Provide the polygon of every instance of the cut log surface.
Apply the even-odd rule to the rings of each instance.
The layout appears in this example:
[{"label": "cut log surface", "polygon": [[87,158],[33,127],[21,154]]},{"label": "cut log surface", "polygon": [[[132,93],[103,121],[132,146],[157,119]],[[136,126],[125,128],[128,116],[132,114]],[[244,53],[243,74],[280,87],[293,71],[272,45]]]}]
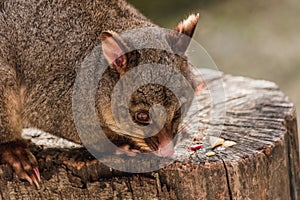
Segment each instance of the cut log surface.
[{"label": "cut log surface", "polygon": [[[72,149],[48,148],[34,145],[32,149],[38,160],[41,173],[41,189],[37,189],[26,182],[18,180],[10,167],[5,165],[0,165],[0,199],[155,199],[209,199],[213,200],[230,199],[243,199],[259,200],[268,199],[275,200],[300,199],[300,173],[298,139],[295,107],[274,83],[266,81],[217,74],[208,72],[203,78],[206,86],[196,98],[196,105],[192,105],[188,122],[190,126],[176,147],[174,162],[167,166],[154,172],[136,174],[121,172],[106,166],[100,161],[93,159],[86,150],[79,148]],[[209,135],[214,135],[227,140],[236,141],[236,145],[226,148],[211,148],[206,139]],[[225,92],[224,101],[220,100],[217,104],[211,101],[213,89],[219,87],[221,82]],[[203,148],[195,151],[190,151],[190,145],[203,143]],[[218,118],[212,120],[213,110],[221,110],[225,108]],[[205,155],[211,150],[217,155],[209,157]],[[119,160],[120,165],[124,164]],[[216,109],[219,105],[220,109]]]}]

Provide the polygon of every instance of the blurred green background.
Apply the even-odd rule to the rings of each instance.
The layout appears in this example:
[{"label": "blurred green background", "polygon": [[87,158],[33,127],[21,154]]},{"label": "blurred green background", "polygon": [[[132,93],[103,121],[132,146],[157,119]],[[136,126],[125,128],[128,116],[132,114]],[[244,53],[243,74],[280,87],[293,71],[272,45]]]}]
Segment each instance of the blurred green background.
[{"label": "blurred green background", "polygon": [[142,0],[128,0],[145,15],[157,24],[167,28],[171,28],[190,13],[200,13],[200,20],[195,35],[194,39],[198,42],[205,48],[216,63],[220,71],[235,75],[240,75],[260,79],[270,80],[278,84],[282,91],[289,96],[291,101],[295,103],[298,109],[298,128],[300,123],[300,51],[300,4],[299,0],[287,0],[283,1],[279,0],[268,1],[254,0],[249,1],[245,0],[156,0],[149,1]]}]

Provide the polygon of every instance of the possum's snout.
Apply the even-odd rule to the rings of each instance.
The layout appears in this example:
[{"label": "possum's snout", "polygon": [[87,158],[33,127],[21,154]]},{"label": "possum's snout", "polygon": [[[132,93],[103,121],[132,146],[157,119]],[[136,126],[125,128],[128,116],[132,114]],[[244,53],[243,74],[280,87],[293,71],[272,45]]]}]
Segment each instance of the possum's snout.
[{"label": "possum's snout", "polygon": [[174,144],[172,138],[169,136],[167,131],[166,128],[164,128],[157,134],[158,140],[158,150],[154,152],[157,156],[164,157],[172,156],[174,153]]},{"label": "possum's snout", "polygon": [[174,144],[172,136],[171,137],[168,133],[168,129],[164,128],[155,135],[149,138],[145,138],[147,139],[145,140],[148,146],[150,147],[151,151],[151,152],[160,157],[165,157],[172,156],[174,153]]},{"label": "possum's snout", "polygon": [[167,142],[163,142],[165,143],[159,145],[158,150],[153,153],[156,155],[162,157],[168,157],[173,155],[174,153],[174,145],[172,140],[171,140]]},{"label": "possum's snout", "polygon": [[168,133],[167,129],[165,128],[164,128],[155,135],[147,138],[139,138],[133,137],[131,138],[134,142],[130,144],[127,144],[119,146],[115,152],[115,154],[125,154],[129,156],[135,156],[138,154],[148,153],[152,153],[160,157],[168,157],[173,155],[174,153],[174,144],[173,139]]}]

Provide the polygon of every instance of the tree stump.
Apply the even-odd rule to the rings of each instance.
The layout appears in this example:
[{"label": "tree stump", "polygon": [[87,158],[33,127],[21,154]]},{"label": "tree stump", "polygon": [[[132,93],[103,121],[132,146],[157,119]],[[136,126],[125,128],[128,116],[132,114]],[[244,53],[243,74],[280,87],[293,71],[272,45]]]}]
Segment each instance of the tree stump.
[{"label": "tree stump", "polygon": [[[295,107],[274,83],[261,80],[254,80],[242,77],[235,77],[228,75],[218,76],[212,72],[211,75],[205,77],[206,85],[210,85],[210,89],[204,88],[201,94],[196,97],[197,106],[191,108],[193,115],[197,117],[200,129],[189,134],[177,145],[175,157],[176,161],[164,168],[152,173],[134,174],[126,173],[114,170],[93,159],[86,151],[80,148],[75,149],[43,148],[39,146],[33,146],[32,149],[38,160],[42,178],[41,186],[39,190],[25,182],[18,180],[9,166],[0,165],[0,199],[151,199],[209,199],[213,200],[230,199],[249,199],[253,200],[272,199],[300,199],[300,173],[298,139]],[[209,100],[210,93],[218,81],[222,81],[225,90],[226,98],[225,102],[226,114],[220,121],[210,121],[207,114],[214,107]],[[206,133],[207,129],[221,131],[219,137],[237,142],[235,146],[224,149],[211,149],[204,141],[204,147],[196,151],[190,151],[189,146],[203,140],[203,135],[214,133]],[[209,151],[214,151],[217,155],[210,157],[204,155]]]}]

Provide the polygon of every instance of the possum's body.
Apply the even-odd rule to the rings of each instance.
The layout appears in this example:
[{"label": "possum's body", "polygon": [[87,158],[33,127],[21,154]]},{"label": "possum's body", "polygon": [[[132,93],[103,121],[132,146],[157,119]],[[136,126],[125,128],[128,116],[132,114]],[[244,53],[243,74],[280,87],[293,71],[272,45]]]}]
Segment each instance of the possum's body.
[{"label": "possum's body", "polygon": [[[96,101],[96,106],[99,110],[99,115],[100,124],[104,126],[107,136],[120,146],[128,142],[135,143],[120,136],[107,125],[111,112],[100,106],[110,103],[104,101],[102,97],[109,96],[113,85],[122,75],[124,68],[126,69],[132,61],[130,55],[120,56],[121,62],[114,62],[113,56],[114,52],[124,52],[125,42],[118,39],[117,34],[127,30],[139,28],[156,26],[131,6],[122,0],[98,0],[92,1],[70,0],[51,1],[45,0],[0,0],[0,7],[0,149],[1,160],[12,165],[23,160],[31,167],[25,169],[24,163],[14,167],[19,176],[37,184],[39,176],[36,172],[36,161],[24,144],[21,137],[21,130],[25,127],[35,127],[55,135],[62,137],[80,144],[81,142],[74,124],[72,110],[72,92],[78,69],[85,58],[95,46],[99,45],[101,41],[104,53],[108,62],[112,61],[111,71],[107,73],[108,79],[112,85],[98,87],[100,95]],[[155,140],[146,142],[151,150],[155,151],[160,148],[165,139],[169,141],[175,132],[166,126],[158,135]],[[169,126],[174,128],[173,119],[177,104],[173,102],[165,90],[160,89],[154,95],[165,96],[164,104],[169,107]],[[192,36],[198,17],[194,15],[176,27],[176,31]],[[145,51],[138,54],[135,64],[143,63],[147,56],[153,57],[156,62],[160,60],[160,52],[154,51]],[[187,63],[174,55],[166,64],[174,64],[185,73]],[[157,103],[149,88],[149,104]],[[188,44],[181,43],[178,37],[178,48],[185,50]],[[139,118],[143,119],[145,113],[138,113]],[[138,152],[140,147],[137,143],[134,148]],[[137,99],[144,98],[136,94]],[[125,141],[119,143],[120,139]],[[109,42],[104,42],[105,38]]]},{"label": "possum's body", "polygon": [[[16,111],[11,111],[12,117],[17,121],[21,120],[24,126],[33,126],[67,139],[80,143],[79,139],[74,128],[71,110],[71,104],[72,86],[75,80],[76,70],[80,65],[85,57],[93,47],[99,44],[100,40],[100,33],[104,30],[113,30],[117,32],[121,32],[125,30],[149,26],[153,26],[149,21],[133,8],[122,1],[68,1],[44,1],[34,0],[24,1],[6,1],[0,13],[0,50],[1,60],[6,66],[5,72],[1,69],[1,76],[5,76],[9,73],[11,81],[14,86],[9,93],[11,99],[15,99],[20,95],[21,106],[19,105],[22,112]],[[11,140],[10,136],[0,135],[0,141],[6,142]],[[15,102],[9,101],[8,104],[15,104]],[[6,87],[2,82],[1,87]]]}]

